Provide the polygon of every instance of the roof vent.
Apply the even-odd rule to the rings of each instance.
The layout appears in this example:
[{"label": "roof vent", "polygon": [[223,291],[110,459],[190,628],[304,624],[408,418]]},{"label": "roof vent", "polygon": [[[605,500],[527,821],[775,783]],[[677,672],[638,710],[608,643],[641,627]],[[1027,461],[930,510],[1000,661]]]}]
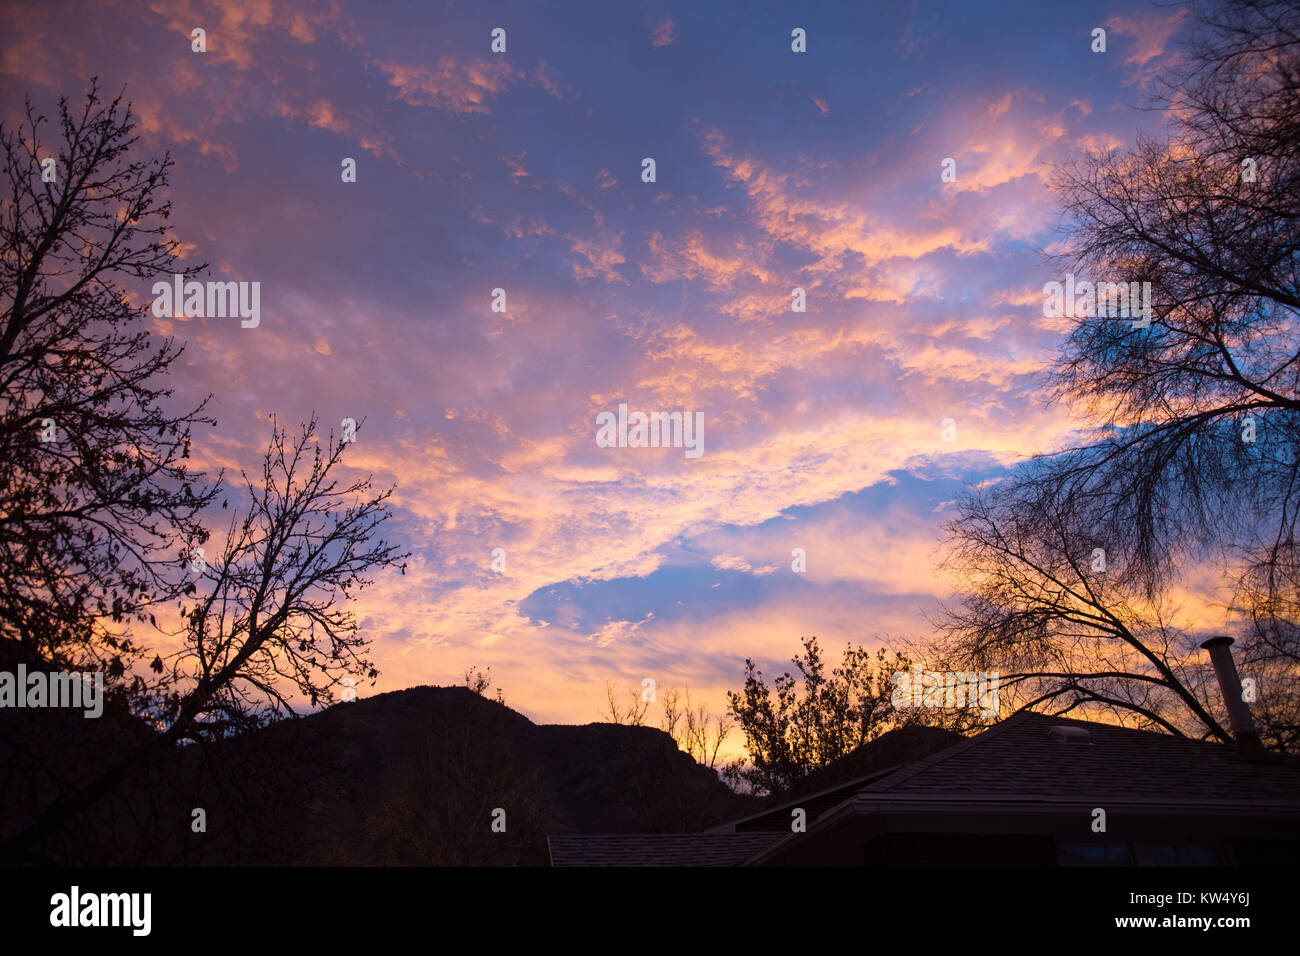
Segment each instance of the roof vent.
[{"label": "roof vent", "polygon": [[1059,742],[1071,744],[1084,744],[1091,745],[1091,734],[1087,729],[1079,727],[1063,725],[1055,725],[1050,728],[1049,735],[1051,739]]}]

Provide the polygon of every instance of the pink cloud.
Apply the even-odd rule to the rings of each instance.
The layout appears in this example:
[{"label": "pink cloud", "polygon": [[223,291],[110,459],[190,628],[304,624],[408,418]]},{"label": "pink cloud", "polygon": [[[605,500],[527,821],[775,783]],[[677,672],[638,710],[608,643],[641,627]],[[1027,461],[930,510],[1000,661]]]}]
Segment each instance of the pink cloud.
[{"label": "pink cloud", "polygon": [[563,100],[560,90],[558,80],[558,73],[549,67],[546,60],[542,57],[539,61],[533,77],[534,81],[543,88],[546,93],[558,100]]},{"label": "pink cloud", "polygon": [[598,277],[608,283],[621,282],[626,284],[627,280],[619,274],[616,267],[627,261],[620,249],[622,233],[606,232],[597,239],[587,239],[566,233],[564,237],[569,243],[571,251],[576,252],[583,256],[586,262],[575,261],[571,263],[576,279],[583,281]]},{"label": "pink cloud", "polygon": [[701,232],[694,230],[679,239],[666,239],[657,230],[649,236],[647,243],[652,260],[641,264],[642,273],[655,282],[701,279],[714,289],[730,289],[743,280],[751,278],[764,282],[774,281],[774,275],[758,263],[758,258],[744,244],[731,241],[725,243],[725,249],[712,248]]},{"label": "pink cloud", "polygon": [[1113,16],[1105,22],[1105,26],[1114,33],[1132,38],[1136,41],[1123,62],[1127,65],[1144,66],[1151,61],[1164,54],[1170,39],[1178,30],[1189,12],[1185,7],[1165,14],[1155,11],[1146,12],[1130,16]]},{"label": "pink cloud", "polygon": [[654,26],[651,35],[651,46],[657,48],[669,45],[675,40],[678,34],[674,23],[670,18]]},{"label": "pink cloud", "polygon": [[389,85],[395,89],[398,98],[409,105],[424,105],[459,114],[485,114],[490,112],[487,102],[490,96],[505,91],[510,83],[523,76],[503,60],[477,60],[461,63],[450,57],[441,57],[436,67],[411,66],[394,62],[378,62],[377,67],[389,76]]}]

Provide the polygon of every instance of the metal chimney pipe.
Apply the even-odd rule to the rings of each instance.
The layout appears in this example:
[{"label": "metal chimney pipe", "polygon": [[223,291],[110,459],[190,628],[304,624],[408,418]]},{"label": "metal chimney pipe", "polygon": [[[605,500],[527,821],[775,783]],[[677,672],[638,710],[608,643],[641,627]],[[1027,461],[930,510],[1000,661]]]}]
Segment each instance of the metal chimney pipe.
[{"label": "metal chimney pipe", "polygon": [[1200,646],[1208,651],[1211,659],[1230,720],[1230,726],[1240,753],[1249,757],[1265,756],[1265,750],[1255,728],[1249,708],[1243,697],[1242,687],[1230,649],[1235,639],[1225,635],[1219,635],[1202,642]]}]

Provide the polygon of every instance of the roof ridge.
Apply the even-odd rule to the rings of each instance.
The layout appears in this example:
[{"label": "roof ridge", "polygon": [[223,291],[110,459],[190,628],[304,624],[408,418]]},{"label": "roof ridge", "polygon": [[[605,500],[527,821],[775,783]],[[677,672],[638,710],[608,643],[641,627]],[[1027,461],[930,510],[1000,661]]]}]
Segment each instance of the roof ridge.
[{"label": "roof ridge", "polygon": [[999,736],[1009,728],[1025,722],[1033,716],[1043,716],[1028,710],[1020,710],[1009,717],[990,726],[977,735],[958,742],[936,753],[905,766],[895,773],[874,781],[861,792],[881,792],[961,753],[992,737]]},{"label": "roof ridge", "polygon": [[[1201,746],[1215,748],[1220,754],[1236,756],[1237,750],[1234,744],[1215,739],[1204,739],[1182,734],[1171,733],[1073,717],[1049,715],[1031,711],[1021,711],[1047,721],[1057,722],[1064,721],[1109,732],[1158,738],[1162,743],[1190,746]],[[1283,764],[1300,763],[1300,755],[1271,750],[1267,752],[1270,759],[1266,762]]]},{"label": "roof ridge", "polygon": [[[728,827],[735,827],[771,815],[812,800],[820,799],[841,790],[860,787],[865,784],[882,778],[909,764],[895,762],[837,785],[813,792],[794,797],[790,797],[781,803],[743,817],[722,823],[701,832],[706,833],[755,832],[720,829]],[[850,799],[859,791],[855,788],[845,799]]]}]

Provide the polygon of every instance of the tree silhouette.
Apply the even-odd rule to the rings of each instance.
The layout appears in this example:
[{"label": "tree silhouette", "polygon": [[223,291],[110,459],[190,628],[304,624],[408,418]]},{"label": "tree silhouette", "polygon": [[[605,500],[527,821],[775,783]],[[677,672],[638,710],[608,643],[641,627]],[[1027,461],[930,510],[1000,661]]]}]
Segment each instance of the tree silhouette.
[{"label": "tree silhouette", "polygon": [[[486,670],[482,670],[475,666],[466,667],[464,676],[465,686],[477,695],[485,697],[491,684],[490,665]],[[504,704],[504,697],[502,689],[498,686],[496,690],[495,700],[499,703]]]},{"label": "tree silhouette", "polygon": [[607,705],[601,716],[608,718],[608,722],[628,726],[642,726],[650,705],[650,698],[644,695],[640,688],[629,688],[628,693],[632,700],[625,706],[618,704],[618,697],[614,681],[610,680],[606,682],[606,691]]},{"label": "tree silhouette", "polygon": [[[671,687],[657,690],[654,701],[660,704],[663,713],[659,728],[671,737],[678,748],[698,763],[710,769],[716,769],[721,749],[733,726],[725,715],[712,715],[706,703],[692,704],[689,689],[683,690]],[[608,722],[625,726],[645,726],[645,719],[650,709],[651,699],[640,687],[628,687],[627,692],[632,700],[625,706],[619,704],[615,682],[610,680],[606,682],[607,704],[601,715]]]},{"label": "tree silhouette", "polygon": [[733,728],[733,724],[725,714],[712,715],[706,703],[692,704],[689,688],[681,691],[670,687],[659,694],[663,714],[661,728],[672,737],[682,751],[688,754],[698,763],[711,769],[717,768],[721,749]]},{"label": "tree silhouette", "polygon": [[1001,665],[1004,684],[1021,691],[1021,704],[1103,711],[1144,724],[1229,739],[1193,628],[1175,627],[1175,586],[1184,567],[1210,566],[1238,583],[1230,611],[1240,636],[1239,654],[1260,678],[1264,735],[1280,747],[1297,743],[1295,665],[1300,662],[1296,623],[1300,600],[1296,531],[1300,495],[1300,4],[1292,0],[1256,0],[1201,12],[1190,65],[1165,77],[1158,101],[1172,124],[1165,139],[1141,138],[1129,149],[1085,153],[1058,169],[1055,179],[1069,223],[1061,260],[1096,282],[1151,283],[1151,321],[1101,310],[1076,320],[1048,377],[1053,400],[1066,402],[1095,427],[1082,444],[1031,461],[1011,480],[973,492],[948,528],[954,545],[949,564],[970,583],[965,601],[943,618],[945,649],[954,665]]},{"label": "tree silhouette", "polygon": [[[33,786],[29,825],[4,843],[5,857],[39,856],[40,839],[116,788],[130,773],[156,763],[177,741],[214,739],[292,712],[295,696],[312,705],[333,702],[343,680],[376,676],[346,601],[368,582],[368,573],[402,560],[394,547],[371,537],[388,514],[387,492],[373,492],[368,479],[339,480],[343,442],[321,449],[314,418],[293,441],[276,425],[257,482],[244,476],[246,510],[234,509],[220,552],[211,563],[197,559],[209,535],[200,518],[221,491],[221,475],[210,482],[188,468],[193,424],[216,424],[198,409],[175,414],[166,377],[182,348],[139,327],[147,306],[134,304],[124,280],[151,282],[178,269],[178,241],[166,233],[171,204],[163,198],[171,157],[149,160],[135,155],[134,118],[120,96],[105,104],[94,81],[80,110],[58,101],[59,148],[51,152],[41,141],[45,119],[28,103],[23,124],[0,130],[8,192],[0,202],[4,247],[0,278],[0,636],[18,642],[24,656],[51,670],[104,670],[110,696],[134,722],[109,761],[98,761],[88,777],[71,753],[31,755],[30,774],[53,778],[54,799]],[[179,600],[179,625],[171,627],[162,609]]]},{"label": "tree silhouette", "polygon": [[769,686],[752,660],[746,660],[745,684],[742,691],[728,693],[729,711],[744,735],[750,762],[734,761],[723,770],[734,786],[747,786],[754,793],[781,794],[817,768],[827,766],[895,726],[921,720],[919,714],[900,716],[891,705],[891,675],[912,666],[906,657],[879,649],[874,656],[864,648],[847,645],[840,665],[827,672],[816,636],[803,639],[804,656],[796,655],[792,661],[799,673],[798,680],[787,671]]},{"label": "tree silhouette", "polygon": [[159,340],[140,325],[147,306],[133,304],[121,280],[151,280],[176,268],[178,243],[165,232],[171,204],[162,197],[172,160],[132,158],[134,119],[120,96],[105,104],[94,81],[79,111],[60,99],[57,123],[62,143],[48,148],[41,139],[46,120],[27,103],[24,123],[0,130],[5,179],[0,218],[4,252],[0,259],[0,636],[10,637],[61,669],[105,669],[110,681],[126,680],[131,665],[146,651],[124,634],[128,620],[146,621],[152,609],[176,597],[181,545],[203,535],[196,516],[217,491],[188,466],[192,425],[215,423],[198,409],[170,411],[172,390],[160,381],[182,352],[172,339]]},{"label": "tree silhouette", "polygon": [[81,788],[58,795],[29,828],[5,844],[0,855],[20,858],[34,850],[42,831],[56,829],[79,810],[111,792],[129,772],[166,753],[176,742],[253,727],[280,713],[293,713],[291,697],[296,693],[312,705],[335,702],[346,675],[378,676],[364,652],[368,639],[361,633],[346,600],[371,582],[368,575],[404,559],[393,546],[372,536],[389,515],[387,501],[393,489],[374,493],[367,477],[341,483],[336,475],[347,442],[332,442],[322,451],[313,418],[292,442],[276,424],[257,482],[245,475],[248,512],[232,515],[219,558],[203,567],[185,589],[194,599],[181,607],[180,649],[155,661],[154,707],[148,714],[158,730]]}]

